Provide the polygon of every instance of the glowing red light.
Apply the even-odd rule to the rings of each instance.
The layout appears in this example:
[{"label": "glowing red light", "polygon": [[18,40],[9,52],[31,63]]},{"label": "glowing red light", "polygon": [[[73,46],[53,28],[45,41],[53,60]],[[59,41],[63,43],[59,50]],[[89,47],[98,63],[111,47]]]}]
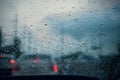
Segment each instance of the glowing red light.
[{"label": "glowing red light", "polygon": [[13,68],[12,66],[12,71],[16,71],[17,69],[15,65]]},{"label": "glowing red light", "polygon": [[58,68],[57,65],[54,64],[53,67],[54,72],[58,72]]},{"label": "glowing red light", "polygon": [[16,62],[14,60],[9,60],[11,61],[8,63],[13,64]]},{"label": "glowing red light", "polygon": [[32,62],[36,63],[39,62],[39,59],[37,58],[33,59],[32,58]]}]

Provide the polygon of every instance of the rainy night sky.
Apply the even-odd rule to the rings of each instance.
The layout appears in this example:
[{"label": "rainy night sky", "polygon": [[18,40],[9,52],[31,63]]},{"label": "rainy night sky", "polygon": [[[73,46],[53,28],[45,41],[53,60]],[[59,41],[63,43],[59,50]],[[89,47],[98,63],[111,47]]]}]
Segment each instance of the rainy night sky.
[{"label": "rainy night sky", "polygon": [[[21,40],[22,44],[21,45],[21,51],[28,54],[31,53],[48,53],[56,55],[60,55],[62,53],[67,54],[77,52],[82,52],[85,54],[91,55],[95,57],[99,57],[99,55],[103,55],[116,54],[118,53],[116,45],[120,42],[120,1],[118,0],[0,0],[0,25],[2,28],[4,36],[4,41],[1,46],[4,46],[12,44],[14,35],[15,35],[15,30],[17,30],[17,35]],[[92,46],[102,47],[102,48],[95,50],[92,49]]]}]

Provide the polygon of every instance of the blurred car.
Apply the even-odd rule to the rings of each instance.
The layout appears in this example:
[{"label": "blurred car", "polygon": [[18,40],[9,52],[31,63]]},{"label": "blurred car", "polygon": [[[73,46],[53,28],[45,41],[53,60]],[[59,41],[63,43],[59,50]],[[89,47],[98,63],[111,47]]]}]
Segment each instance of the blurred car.
[{"label": "blurred car", "polygon": [[13,72],[19,70],[19,68],[16,63],[15,56],[13,55],[4,54],[0,54],[0,75],[12,75]]},{"label": "blurred car", "polygon": [[37,75],[38,73],[38,75],[42,74],[40,75],[45,74],[43,75],[48,74],[52,74],[50,75],[55,74],[59,73],[58,72],[58,68],[56,64],[55,64],[53,60],[52,62],[52,57],[50,55],[44,54],[24,54],[20,56],[18,60],[18,63],[20,66],[19,74],[22,75],[20,74],[25,75]]}]

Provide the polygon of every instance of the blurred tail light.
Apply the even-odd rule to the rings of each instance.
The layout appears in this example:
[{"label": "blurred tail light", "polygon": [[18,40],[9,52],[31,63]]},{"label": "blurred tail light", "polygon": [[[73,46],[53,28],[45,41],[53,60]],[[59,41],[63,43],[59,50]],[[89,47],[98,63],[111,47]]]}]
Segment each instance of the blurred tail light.
[{"label": "blurred tail light", "polygon": [[12,58],[9,62],[9,63],[13,65],[15,62]]},{"label": "blurred tail light", "polygon": [[53,67],[54,72],[58,72],[58,68],[57,65],[54,64]]},{"label": "blurred tail light", "polygon": [[15,66],[13,66],[12,69],[12,71],[17,71],[17,67]]},{"label": "blurred tail light", "polygon": [[38,58],[34,58],[36,59],[31,59],[32,62],[36,63],[40,61]]}]

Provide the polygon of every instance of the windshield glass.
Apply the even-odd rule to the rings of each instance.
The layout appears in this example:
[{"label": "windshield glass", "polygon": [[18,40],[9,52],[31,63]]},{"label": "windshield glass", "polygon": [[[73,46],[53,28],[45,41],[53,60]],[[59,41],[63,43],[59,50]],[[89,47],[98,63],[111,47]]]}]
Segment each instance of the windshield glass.
[{"label": "windshield glass", "polygon": [[37,59],[46,60],[50,60],[51,58],[51,57],[47,55],[43,55],[33,54],[31,55],[27,54],[29,55],[24,55],[20,58],[22,58],[22,60],[26,60]]},{"label": "windshield glass", "polygon": [[[5,64],[10,64],[11,76],[28,75],[51,75],[55,74],[66,75],[78,75],[96,77],[101,79],[116,78],[120,73],[120,65],[119,61],[120,51],[120,1],[118,0],[0,0],[0,54],[15,56],[16,58],[4,63]],[[19,70],[12,70],[15,65],[19,66]],[[32,63],[29,63],[28,59],[32,59]],[[4,67],[7,71],[9,69]],[[0,68],[1,71],[4,68]]]}]

